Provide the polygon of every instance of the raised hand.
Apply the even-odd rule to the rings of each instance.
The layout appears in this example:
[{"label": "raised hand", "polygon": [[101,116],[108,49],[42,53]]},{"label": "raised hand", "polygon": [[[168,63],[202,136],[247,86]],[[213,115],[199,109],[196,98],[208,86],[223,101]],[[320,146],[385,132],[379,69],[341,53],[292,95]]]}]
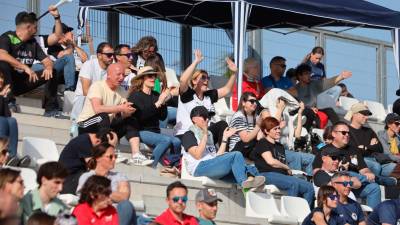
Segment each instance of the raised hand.
[{"label": "raised hand", "polygon": [[194,54],[195,58],[194,60],[198,65],[204,58],[200,49],[195,49]]},{"label": "raised hand", "polygon": [[347,79],[351,77],[352,76],[352,72],[350,71],[342,71],[340,74],[340,75],[343,79]]},{"label": "raised hand", "polygon": [[238,69],[235,63],[228,57],[226,57],[225,60],[227,64],[228,69],[232,72],[235,73],[239,70]]}]

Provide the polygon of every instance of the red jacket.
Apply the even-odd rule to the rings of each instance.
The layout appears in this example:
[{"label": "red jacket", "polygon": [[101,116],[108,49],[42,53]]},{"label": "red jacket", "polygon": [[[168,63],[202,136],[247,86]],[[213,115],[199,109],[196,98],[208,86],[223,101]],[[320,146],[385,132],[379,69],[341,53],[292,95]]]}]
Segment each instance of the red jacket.
[{"label": "red jacket", "polygon": [[[255,94],[257,99],[259,100],[260,99],[265,95],[265,90],[262,84],[259,80],[251,82],[252,81],[248,81],[248,78],[244,75],[243,74],[242,87],[242,93],[247,92],[251,92]],[[232,91],[232,110],[236,112],[238,108],[238,97],[237,92],[238,92],[237,88],[237,84],[235,84]]]},{"label": "red jacket", "polygon": [[183,223],[182,223],[178,220],[176,218],[169,209],[166,209],[162,214],[155,218],[155,222],[156,222],[162,225],[198,225],[198,222],[196,218],[190,215],[183,214]]},{"label": "red jacket", "polygon": [[107,207],[109,208],[104,209],[100,216],[98,215],[94,212],[92,207],[87,203],[81,203],[76,206],[72,213],[76,218],[77,220],[79,225],[119,225],[119,221],[118,216],[116,209],[112,206]]}]

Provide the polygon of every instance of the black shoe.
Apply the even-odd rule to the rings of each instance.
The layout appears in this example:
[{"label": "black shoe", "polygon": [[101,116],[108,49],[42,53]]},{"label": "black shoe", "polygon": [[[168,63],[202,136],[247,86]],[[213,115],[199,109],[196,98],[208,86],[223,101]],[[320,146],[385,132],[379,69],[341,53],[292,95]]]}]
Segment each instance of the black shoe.
[{"label": "black shoe", "polygon": [[21,158],[18,163],[18,167],[22,167],[26,168],[30,166],[31,162],[31,158],[29,156],[25,156]]},{"label": "black shoe", "polygon": [[57,110],[50,110],[52,111],[48,110],[50,111],[44,111],[46,112],[42,115],[46,117],[51,117],[59,119],[69,119],[69,117],[68,116],[64,116],[61,111]]},{"label": "black shoe", "polygon": [[16,167],[18,166],[19,160],[15,155],[14,157],[10,157],[6,164],[7,166]]}]

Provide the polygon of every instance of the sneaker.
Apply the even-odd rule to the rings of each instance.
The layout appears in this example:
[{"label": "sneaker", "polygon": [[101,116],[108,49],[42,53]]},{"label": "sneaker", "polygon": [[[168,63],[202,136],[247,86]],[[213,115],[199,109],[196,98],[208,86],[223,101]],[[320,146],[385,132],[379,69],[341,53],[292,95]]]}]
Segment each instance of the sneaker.
[{"label": "sneaker", "polygon": [[45,111],[43,115],[43,116],[47,117],[51,117],[59,119],[69,119],[69,117],[63,115],[61,111],[57,110],[53,110],[49,111]]},{"label": "sneaker", "polygon": [[265,177],[263,176],[256,176],[254,177],[248,177],[248,179],[242,183],[242,188],[257,188],[265,185]]},{"label": "sneaker", "polygon": [[117,154],[116,163],[127,163],[128,162],[128,158],[124,157],[119,154]]},{"label": "sneaker", "polygon": [[31,158],[29,156],[25,156],[21,158],[18,163],[18,167],[24,167],[26,168],[30,166],[31,162]]},{"label": "sneaker", "polygon": [[139,153],[138,153],[133,156],[131,157],[133,158],[129,159],[129,162],[128,163],[130,164],[142,166],[148,166],[152,164],[154,160],[150,160],[146,158],[143,154]]},{"label": "sneaker", "polygon": [[11,111],[15,113],[19,113],[21,112],[21,108],[20,108],[19,104],[18,104],[14,102],[9,102],[8,106],[10,110]]},{"label": "sneaker", "polygon": [[78,136],[79,132],[78,131],[78,126],[76,122],[74,121],[73,121],[70,128],[70,137],[73,138],[77,136]]},{"label": "sneaker", "polygon": [[7,166],[13,167],[17,167],[19,163],[19,159],[15,156],[14,157],[10,157],[6,163]]}]

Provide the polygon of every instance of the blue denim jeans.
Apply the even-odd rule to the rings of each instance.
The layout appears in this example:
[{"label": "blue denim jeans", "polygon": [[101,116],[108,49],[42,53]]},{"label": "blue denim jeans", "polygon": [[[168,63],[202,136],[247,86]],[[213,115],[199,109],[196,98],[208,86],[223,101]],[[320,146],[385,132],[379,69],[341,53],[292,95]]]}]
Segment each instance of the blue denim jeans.
[{"label": "blue denim jeans", "polygon": [[311,209],[314,203],[314,197],[315,195],[313,186],[311,183],[296,177],[292,176],[290,176],[275,172],[261,172],[260,175],[264,176],[266,179],[266,184],[271,184],[276,186],[281,190],[283,190],[287,192],[288,196],[293,196],[298,197],[302,196],[308,203]]},{"label": "blue denim jeans", "polygon": [[9,149],[9,156],[12,157],[16,156],[17,154],[18,134],[18,127],[16,119],[13,117],[1,117],[0,115],[0,137],[7,137],[9,140],[8,151]]},{"label": "blue denim jeans", "polygon": [[119,225],[136,225],[137,223],[136,213],[133,205],[129,200],[125,200],[118,203],[116,209],[117,207],[117,211],[119,219]]},{"label": "blue denim jeans", "polygon": [[381,201],[381,193],[380,188],[378,184],[373,182],[369,182],[365,176],[355,172],[349,171],[348,172],[350,175],[358,178],[362,184],[361,188],[352,190],[355,195],[363,199],[366,199],[367,205],[373,208],[378,205]]},{"label": "blue denim jeans", "polygon": [[154,160],[152,167],[156,168],[159,162],[160,162],[162,157],[170,147],[173,147],[173,151],[175,154],[180,153],[181,146],[181,142],[179,138],[162,134],[149,131],[139,131],[139,135],[141,142],[145,143],[145,144],[153,147],[153,150],[152,157]]},{"label": "blue denim jeans", "polygon": [[305,171],[307,175],[312,176],[312,170],[313,172],[312,164],[315,157],[314,155],[307,153],[291,151],[292,150],[285,150],[286,160],[290,168],[296,170],[300,170]]},{"label": "blue denim jeans", "polygon": [[390,176],[396,166],[396,163],[392,163],[382,164],[378,163],[375,158],[369,157],[364,157],[364,159],[369,169],[377,176]]},{"label": "blue denim jeans", "polygon": [[235,151],[220,155],[212,159],[201,161],[196,168],[193,174],[195,176],[205,176],[214,179],[219,179],[230,182],[234,181],[233,182],[241,186],[244,181],[247,180],[247,172],[255,176],[258,175],[258,171],[254,166],[250,166],[246,165],[244,158],[241,152]]},{"label": "blue denim jeans", "polygon": [[57,59],[54,63],[54,68],[57,72],[57,74],[59,74],[63,73],[64,77],[65,85],[65,89],[75,90],[75,59],[73,55],[74,54],[69,54]]},{"label": "blue denim jeans", "polygon": [[162,128],[167,128],[168,123],[174,123],[174,121],[176,121],[177,108],[168,106],[167,108],[168,110],[168,114],[166,119],[164,120],[160,120],[159,123],[159,127]]}]

